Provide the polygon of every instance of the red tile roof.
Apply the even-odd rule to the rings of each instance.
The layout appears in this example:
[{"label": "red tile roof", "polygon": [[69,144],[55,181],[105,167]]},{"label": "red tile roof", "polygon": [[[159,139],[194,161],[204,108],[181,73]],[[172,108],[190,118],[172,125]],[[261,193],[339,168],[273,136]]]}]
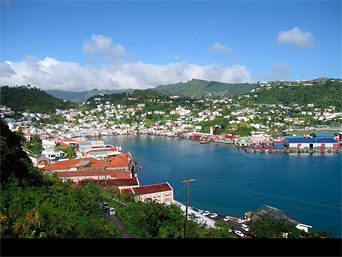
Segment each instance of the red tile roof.
[{"label": "red tile roof", "polygon": [[125,189],[121,189],[120,192],[126,195],[133,194],[134,192],[133,193],[132,188],[129,188]]},{"label": "red tile roof", "polygon": [[103,148],[101,149],[96,149],[87,151],[86,154],[98,152],[104,152],[117,151],[117,149],[115,148]]},{"label": "red tile roof", "polygon": [[44,167],[43,169],[48,170],[67,170],[71,168],[72,167],[74,167],[82,161],[84,162],[89,161],[89,163],[90,165],[100,161],[90,157],[86,158],[74,159],[68,160],[58,161],[49,165]]},{"label": "red tile roof", "polygon": [[135,192],[134,193],[139,195],[155,193],[160,192],[173,190],[171,186],[166,182],[166,183],[155,184],[151,185],[147,185],[134,188],[131,189]]},{"label": "red tile roof", "polygon": [[70,168],[78,167],[78,168],[82,169],[82,167],[91,168],[101,168],[110,167],[115,168],[124,167],[124,168],[129,166],[129,161],[128,154],[120,154],[120,155],[112,157],[108,157],[104,159],[107,161],[101,161],[91,157],[77,159],[58,161],[49,165],[44,167],[45,170],[53,170],[57,171],[66,170],[70,170]]},{"label": "red tile roof", "polygon": [[113,177],[111,178],[122,179],[131,178],[131,174],[129,171],[115,170],[81,170],[77,171],[67,171],[57,172],[58,177],[68,178],[77,177],[93,177],[95,178],[99,176],[108,176],[108,178]]},{"label": "red tile roof", "polygon": [[115,179],[99,180],[89,179],[80,181],[78,182],[82,185],[84,185],[90,182],[91,181],[93,181],[101,186],[113,186],[117,187],[124,186],[139,186],[137,178],[128,178],[126,179]]}]

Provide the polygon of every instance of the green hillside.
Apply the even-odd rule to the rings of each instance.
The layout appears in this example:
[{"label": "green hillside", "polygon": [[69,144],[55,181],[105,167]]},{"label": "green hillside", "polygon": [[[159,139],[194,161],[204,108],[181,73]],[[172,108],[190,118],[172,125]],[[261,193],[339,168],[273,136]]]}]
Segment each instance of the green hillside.
[{"label": "green hillside", "polygon": [[329,106],[335,106],[337,111],[342,111],[342,79],[330,79],[325,81],[317,80],[311,81],[310,85],[303,85],[305,84],[292,86],[286,85],[289,82],[283,82],[283,84],[277,84],[277,86],[272,86],[271,88],[263,87],[255,91],[254,95],[258,95],[258,97],[254,97],[254,102],[262,104],[270,104],[281,103],[288,106],[294,104],[306,105],[309,104],[314,104],[315,107],[324,108],[329,108]]},{"label": "green hillside", "polygon": [[257,84],[241,83],[232,84],[213,81],[208,81],[196,79],[192,79],[192,80],[185,83],[179,83],[166,85],[162,85],[153,89],[170,95],[196,96],[199,97],[203,97],[211,95],[212,96],[234,96],[243,94],[248,92],[257,86]]},{"label": "green hillside", "polygon": [[0,89],[1,99],[1,104],[11,108],[15,111],[25,111],[43,113],[49,114],[55,112],[56,109],[64,109],[75,108],[78,106],[71,102],[56,98],[53,96],[40,89],[35,87],[31,88],[27,86],[15,87],[2,86]]}]

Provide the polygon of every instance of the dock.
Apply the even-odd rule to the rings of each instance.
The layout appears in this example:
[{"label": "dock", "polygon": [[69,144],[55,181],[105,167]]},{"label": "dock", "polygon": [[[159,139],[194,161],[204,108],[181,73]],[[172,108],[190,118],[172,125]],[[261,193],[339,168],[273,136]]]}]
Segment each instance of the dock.
[{"label": "dock", "polygon": [[338,153],[342,152],[342,150],[341,148],[333,149],[310,149],[306,148],[302,149],[290,148],[259,148],[245,147],[241,147],[244,148],[245,152],[250,153]]}]

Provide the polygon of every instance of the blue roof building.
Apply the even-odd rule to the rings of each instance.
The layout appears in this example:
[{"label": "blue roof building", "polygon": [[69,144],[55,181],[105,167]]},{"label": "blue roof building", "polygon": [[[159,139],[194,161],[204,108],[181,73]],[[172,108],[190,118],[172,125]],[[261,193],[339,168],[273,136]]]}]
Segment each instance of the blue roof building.
[{"label": "blue roof building", "polygon": [[337,142],[335,139],[331,138],[285,138],[284,140],[284,144],[286,147],[297,148],[336,148],[337,146]]},{"label": "blue roof building", "polygon": [[335,137],[334,133],[328,132],[315,132],[310,135],[314,138],[335,138]]}]

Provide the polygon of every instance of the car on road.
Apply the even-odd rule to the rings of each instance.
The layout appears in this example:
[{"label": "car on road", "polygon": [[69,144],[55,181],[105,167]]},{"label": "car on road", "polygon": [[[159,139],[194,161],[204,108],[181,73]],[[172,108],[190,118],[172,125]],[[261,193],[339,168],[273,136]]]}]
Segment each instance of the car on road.
[{"label": "car on road", "polygon": [[107,202],[104,202],[101,206],[102,208],[107,209],[109,206]]},{"label": "car on road", "polygon": [[235,230],[234,233],[239,236],[242,237],[246,236],[240,231],[238,230]]},{"label": "car on road", "polygon": [[238,218],[237,223],[242,224],[244,221],[245,220],[239,219]]},{"label": "car on road", "polygon": [[218,214],[214,213],[210,215],[210,218],[214,218],[218,216]]},{"label": "car on road", "polygon": [[229,221],[233,219],[229,216],[227,216],[222,220],[227,221]]},{"label": "car on road", "polygon": [[202,214],[206,216],[210,214],[210,212],[208,211],[204,211]]},{"label": "car on road", "polygon": [[116,212],[114,208],[112,207],[107,208],[109,209],[109,214],[110,216],[115,215],[116,215]]},{"label": "car on road", "polygon": [[242,229],[244,229],[247,233],[249,231],[249,227],[247,225],[243,224],[242,225]]}]

